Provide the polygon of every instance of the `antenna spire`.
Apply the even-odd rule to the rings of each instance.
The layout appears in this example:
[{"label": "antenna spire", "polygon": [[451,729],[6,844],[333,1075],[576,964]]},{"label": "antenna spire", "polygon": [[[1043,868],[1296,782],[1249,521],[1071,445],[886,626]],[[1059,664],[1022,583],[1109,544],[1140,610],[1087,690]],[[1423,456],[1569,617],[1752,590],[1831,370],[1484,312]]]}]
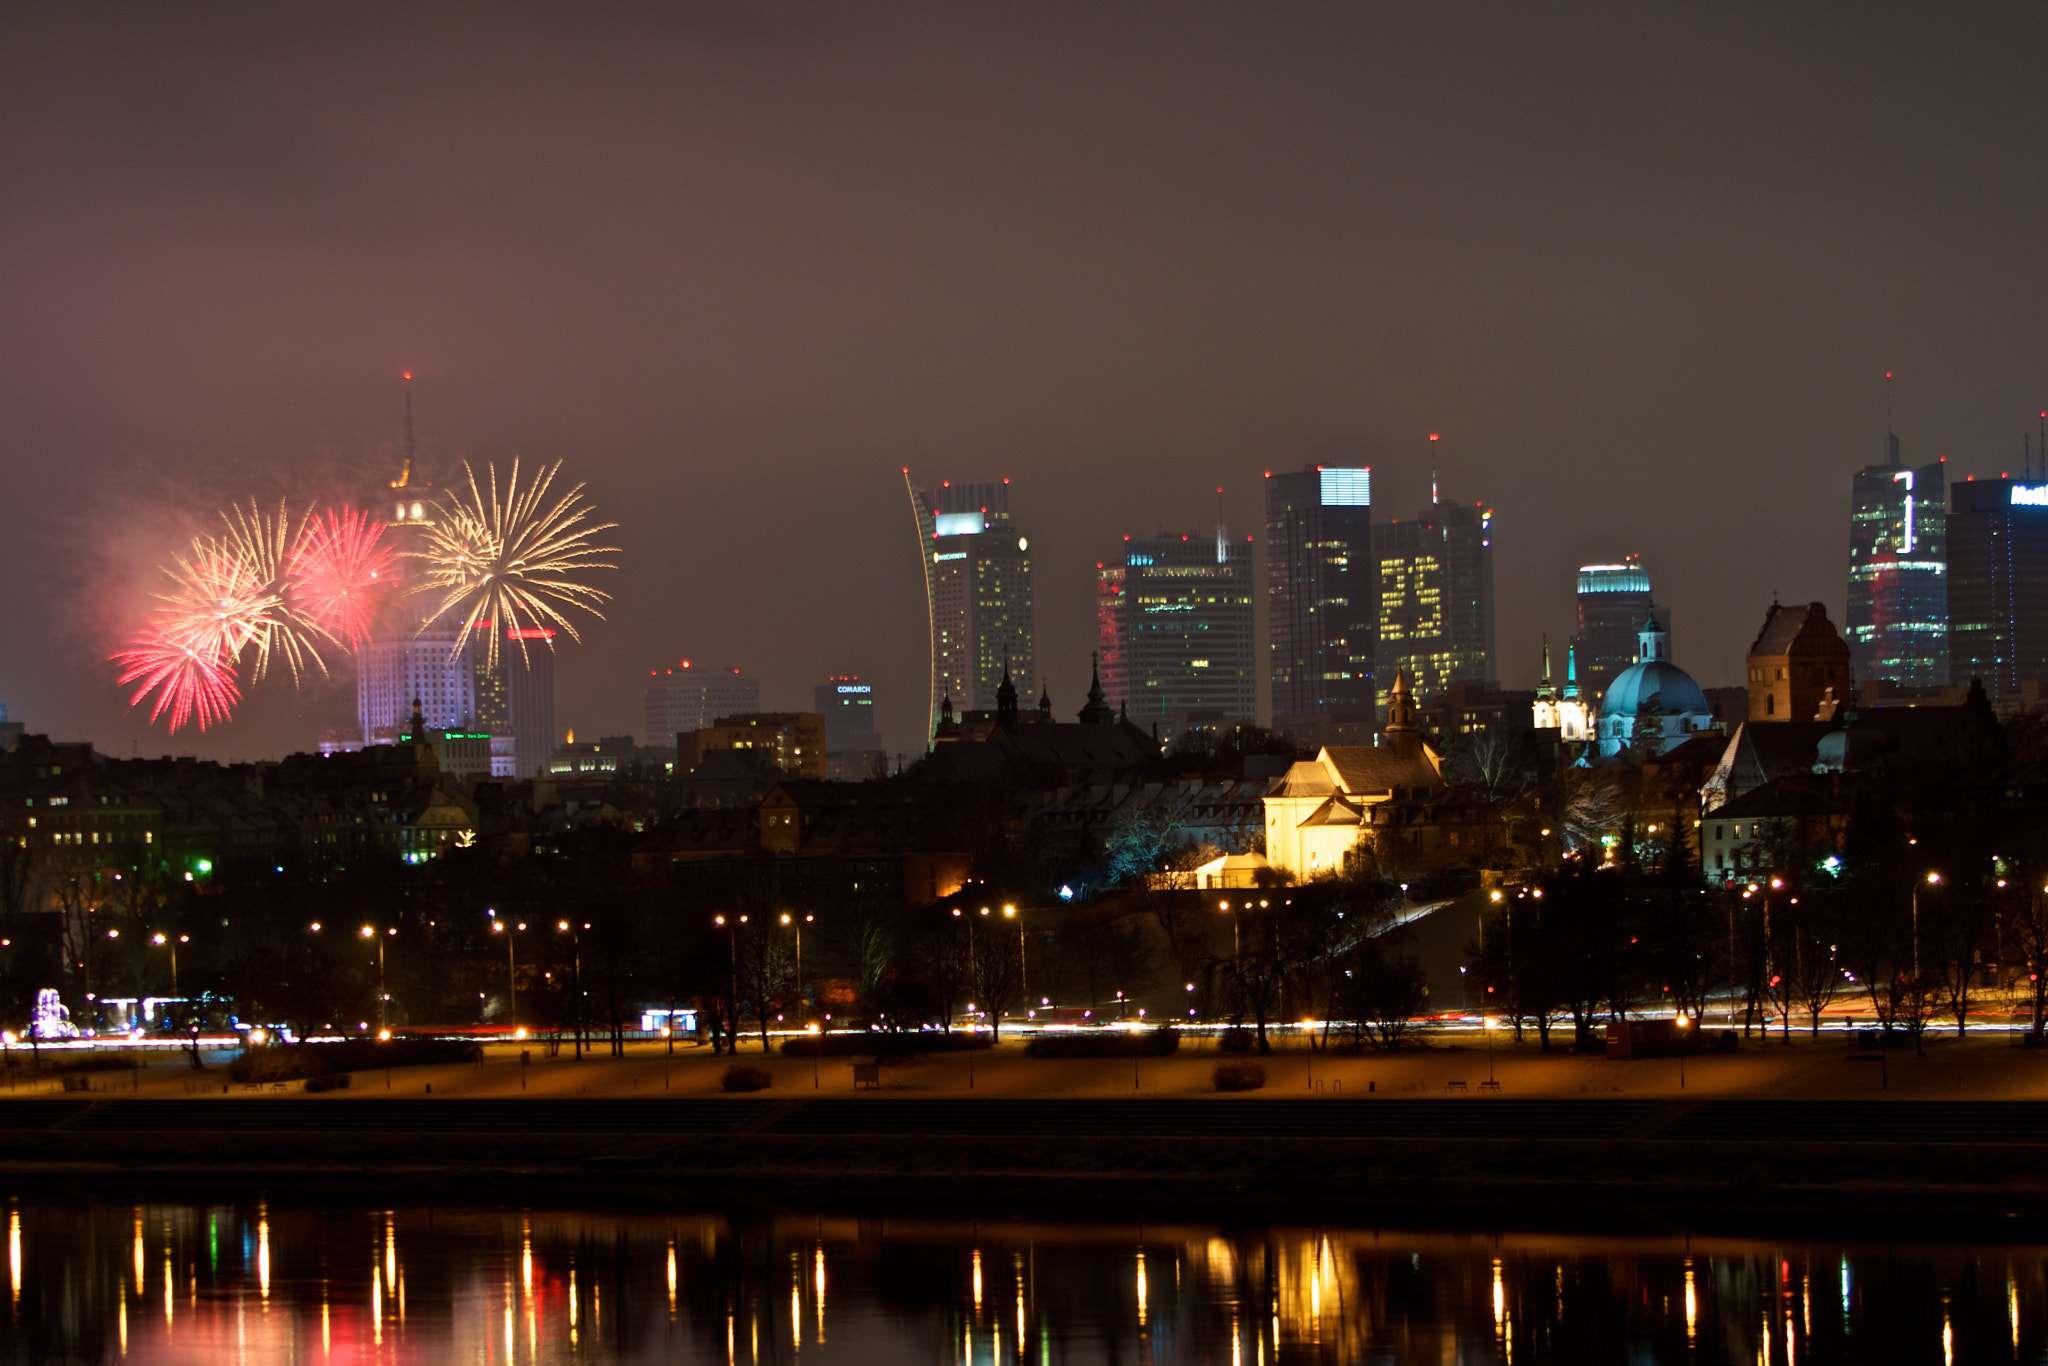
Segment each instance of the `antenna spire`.
[{"label": "antenna spire", "polygon": [[409,486],[414,462],[414,432],[411,389],[412,373],[403,371],[405,419],[405,453],[400,478],[391,485],[395,488],[405,488]]},{"label": "antenna spire", "polygon": [[1901,463],[1898,441],[1895,433],[1893,419],[1892,390],[1893,372],[1887,371],[1885,377],[1887,439],[1888,462],[1895,467]]}]

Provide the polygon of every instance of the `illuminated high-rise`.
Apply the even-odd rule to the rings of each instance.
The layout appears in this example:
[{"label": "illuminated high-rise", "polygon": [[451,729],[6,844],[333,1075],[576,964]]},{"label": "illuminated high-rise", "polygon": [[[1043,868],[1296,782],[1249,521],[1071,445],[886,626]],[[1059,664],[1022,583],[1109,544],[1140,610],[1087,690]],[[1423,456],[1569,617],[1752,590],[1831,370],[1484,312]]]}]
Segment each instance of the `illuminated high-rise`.
[{"label": "illuminated high-rise", "polygon": [[1268,638],[1266,669],[1274,728],[1311,733],[1325,722],[1374,722],[1374,655],[1378,597],[1371,524],[1370,468],[1310,467],[1300,473],[1266,474]]},{"label": "illuminated high-rise", "polygon": [[1668,640],[1670,628],[1669,610],[1653,603],[1651,581],[1639,555],[1629,555],[1619,562],[1581,566],[1577,578],[1575,656],[1582,690],[1596,706],[1613,679],[1639,662],[1640,636],[1644,623],[1654,617]]},{"label": "illuminated high-rise", "polygon": [[1847,631],[1853,673],[1857,679],[1886,680],[1907,687],[1940,686],[1950,681],[1950,594],[1944,466],[1940,461],[1914,469],[1901,464],[1898,436],[1887,433],[1888,463],[1866,467],[1853,477]]},{"label": "illuminated high-rise", "polygon": [[2033,485],[2005,478],[1960,481],[1948,487],[1946,538],[1949,683],[1966,684],[1978,678],[1993,698],[2015,696],[2024,682],[2048,682],[2048,484]]},{"label": "illuminated high-rise", "polygon": [[1383,523],[1372,528],[1378,583],[1377,673],[1388,678],[1405,669],[1415,695],[1427,699],[1443,691],[1451,682],[1486,681],[1493,677],[1494,629],[1491,510],[1437,500],[1412,520]]},{"label": "illuminated high-rise", "polygon": [[1029,541],[1012,520],[1008,505],[1009,481],[964,484],[944,483],[935,491],[910,487],[908,469],[904,473],[916,522],[927,597],[931,660],[927,740],[936,728],[941,700],[950,700],[955,711],[993,710],[1006,671],[1019,692],[1028,695],[1036,688],[1032,578]]},{"label": "illuminated high-rise", "polygon": [[1220,526],[1213,533],[1125,540],[1122,566],[1098,565],[1098,638],[1113,664],[1099,671],[1107,701],[1127,709],[1132,722],[1176,732],[1192,724],[1254,721],[1256,706],[1256,659],[1251,552],[1248,542],[1231,543]]}]

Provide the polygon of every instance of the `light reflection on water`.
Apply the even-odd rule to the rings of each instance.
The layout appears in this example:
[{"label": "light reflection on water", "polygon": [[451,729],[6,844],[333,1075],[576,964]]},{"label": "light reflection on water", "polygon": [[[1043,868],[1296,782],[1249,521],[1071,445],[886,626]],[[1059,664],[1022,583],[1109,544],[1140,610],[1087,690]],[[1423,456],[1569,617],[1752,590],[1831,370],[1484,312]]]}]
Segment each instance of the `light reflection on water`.
[{"label": "light reflection on water", "polygon": [[1879,1246],[1616,1235],[917,1220],[406,1207],[370,1210],[278,1205],[112,1204],[15,1198],[8,1209],[8,1312],[0,1330],[0,1360],[165,1363],[716,1363],[924,1361],[983,1366],[1065,1363],[1524,1362],[1750,1362],[2039,1360],[2048,1348],[2048,1247]]}]

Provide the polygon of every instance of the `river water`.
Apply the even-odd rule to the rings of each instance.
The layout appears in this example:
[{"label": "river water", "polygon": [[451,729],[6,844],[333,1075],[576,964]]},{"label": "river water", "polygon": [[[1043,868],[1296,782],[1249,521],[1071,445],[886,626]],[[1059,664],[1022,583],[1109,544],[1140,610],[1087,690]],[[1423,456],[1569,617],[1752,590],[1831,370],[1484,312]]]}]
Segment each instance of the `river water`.
[{"label": "river water", "polygon": [[615,1211],[112,1202],[18,1194],[7,1204],[6,1313],[0,1320],[0,1359],[7,1362],[346,1363],[998,1363],[1615,1362],[1756,1363],[2041,1361],[2048,1348],[2048,1246],[1768,1241],[1683,1236],[1059,1221],[985,1222],[776,1214],[646,1214]]}]

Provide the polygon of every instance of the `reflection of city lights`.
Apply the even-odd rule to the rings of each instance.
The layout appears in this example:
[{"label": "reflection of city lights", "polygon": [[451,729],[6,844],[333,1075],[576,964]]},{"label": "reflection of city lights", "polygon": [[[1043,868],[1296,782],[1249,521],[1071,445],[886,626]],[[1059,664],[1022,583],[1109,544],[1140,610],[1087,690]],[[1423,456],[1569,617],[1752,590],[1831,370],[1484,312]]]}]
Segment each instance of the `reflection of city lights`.
[{"label": "reflection of city lights", "polygon": [[1684,1307],[1688,1342],[1692,1341],[1696,1335],[1697,1309],[1695,1279],[1694,1270],[1688,1262],[1685,1272]]},{"label": "reflection of city lights", "polygon": [[981,1310],[983,1294],[982,1260],[980,1251],[977,1247],[972,1254],[972,1290],[975,1313],[978,1319]]},{"label": "reflection of city lights", "polygon": [[1141,1328],[1146,1325],[1148,1304],[1146,1267],[1144,1254],[1141,1250],[1136,1257],[1136,1288],[1138,1324]]}]

